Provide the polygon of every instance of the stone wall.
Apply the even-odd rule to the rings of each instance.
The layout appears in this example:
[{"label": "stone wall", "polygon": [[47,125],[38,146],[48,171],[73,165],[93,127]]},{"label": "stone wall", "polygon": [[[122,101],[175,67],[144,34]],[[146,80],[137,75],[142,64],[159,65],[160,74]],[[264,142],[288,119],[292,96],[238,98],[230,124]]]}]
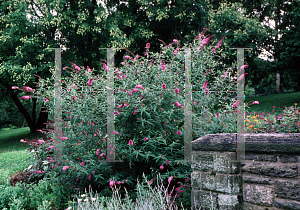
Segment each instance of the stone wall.
[{"label": "stone wall", "polygon": [[236,145],[237,133],[227,133],[225,134],[208,134],[196,140],[192,141],[192,167],[193,171],[191,175],[192,189],[191,197],[192,201],[192,209],[196,209],[193,204],[194,199],[197,201],[196,208],[207,209],[223,209],[230,210],[234,209],[253,210],[282,210],[280,209],[300,210],[300,133],[281,134],[245,134],[245,162],[236,162]]}]

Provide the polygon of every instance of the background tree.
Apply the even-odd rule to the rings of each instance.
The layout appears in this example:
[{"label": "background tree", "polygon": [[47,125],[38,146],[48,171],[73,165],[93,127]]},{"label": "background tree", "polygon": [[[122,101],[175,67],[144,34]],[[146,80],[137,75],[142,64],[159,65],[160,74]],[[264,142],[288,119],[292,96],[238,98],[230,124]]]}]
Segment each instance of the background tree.
[{"label": "background tree", "polygon": [[[190,42],[205,28],[209,28],[206,35],[214,35],[213,39],[218,40],[226,36],[221,47],[223,51],[219,55],[223,57],[224,64],[231,65],[236,59],[236,50],[230,50],[229,47],[252,47],[253,51],[245,50],[246,63],[250,66],[244,70],[248,73],[246,82],[252,81],[253,85],[258,85],[262,78],[267,78],[275,72],[280,71],[289,63],[287,73],[293,72],[298,63],[287,61],[288,55],[292,54],[290,61],[294,60],[300,54],[295,50],[298,44],[297,37],[298,29],[292,26],[299,18],[299,10],[295,9],[298,4],[293,1],[293,5],[286,6],[279,1],[275,1],[279,7],[286,8],[287,14],[285,18],[285,23],[291,26],[290,31],[285,31],[282,38],[296,40],[285,47],[283,42],[275,46],[278,59],[277,65],[257,58],[258,54],[262,51],[260,47],[267,49],[272,49],[269,45],[274,43],[271,37],[277,34],[269,27],[260,24],[265,17],[275,18],[274,6],[270,0],[252,1],[246,1],[235,3],[227,3],[227,1],[158,0],[153,2],[148,0],[141,1],[129,0],[125,1],[113,0],[108,0],[101,4],[95,0],[71,1],[63,0],[17,1],[13,0],[8,2],[1,1],[1,18],[0,24],[1,30],[0,57],[1,61],[0,72],[1,81],[0,89],[8,93],[26,119],[33,133],[35,124],[30,118],[36,118],[35,107],[43,106],[32,99],[32,117],[29,116],[28,111],[20,101],[17,96],[23,95],[15,90],[11,90],[11,86],[29,86],[34,87],[32,82],[37,82],[37,78],[33,74],[39,75],[43,78],[49,78],[54,67],[54,50],[45,49],[49,47],[53,48],[63,46],[70,47],[62,55],[62,66],[70,66],[70,61],[81,66],[94,68],[96,74],[101,74],[104,70],[101,64],[106,62],[106,51],[98,48],[112,47],[117,48],[127,48],[135,55],[143,55],[146,43],[150,42],[152,51],[158,52],[162,40],[169,43],[176,39],[180,42],[181,46]],[[133,55],[125,50],[118,50],[115,57],[115,66],[120,67],[125,54]],[[279,50],[281,55],[282,59],[278,57]],[[63,77],[68,75],[64,70]],[[26,14],[30,16],[27,21]],[[280,51],[278,46],[282,46]]]},{"label": "background tree", "polygon": [[[244,50],[245,60],[245,64],[250,65],[244,71],[249,74],[245,78],[246,84],[253,81],[253,85],[257,85],[257,78],[263,79],[261,78],[267,78],[269,73],[270,69],[265,68],[264,71],[259,71],[260,65],[263,62],[258,59],[258,55],[262,52],[261,46],[263,46],[265,40],[269,38],[269,32],[266,26],[261,25],[259,21],[256,17],[248,17],[245,10],[240,2],[233,3],[229,3],[225,2],[219,2],[219,5],[210,4],[209,9],[209,32],[218,40],[225,35],[225,37],[221,46],[222,52],[221,54],[223,63],[230,66],[237,58],[237,49],[229,49],[238,47],[245,48],[253,48],[251,49]],[[220,65],[220,69],[225,68]]]},{"label": "background tree", "polygon": [[38,27],[31,24],[27,21],[24,10],[24,4],[19,4],[15,1],[7,2],[1,0],[1,11],[0,24],[1,28],[0,57],[1,62],[0,69],[0,84],[2,92],[5,91],[5,94],[9,95],[14,104],[18,109],[25,118],[30,128],[31,132],[36,132],[36,129],[40,129],[46,127],[43,123],[47,121],[48,114],[44,112],[40,112],[38,118],[36,118],[36,112],[37,100],[32,98],[32,112],[30,116],[24,105],[28,105],[28,102],[22,103],[18,96],[24,95],[24,93],[19,93],[15,90],[12,90],[12,86],[30,86],[34,88],[37,86],[32,83],[38,81],[34,74],[39,75],[44,78],[50,76],[48,68],[51,68],[51,60],[49,55],[50,51],[46,49],[47,45],[43,42],[44,38],[41,33],[37,33],[40,31]]},{"label": "background tree", "polygon": [[[121,48],[125,47],[131,50],[135,55],[145,50],[145,45],[151,38],[157,42],[156,44],[151,43],[153,52],[160,47],[154,36],[168,42],[174,38],[197,35],[190,30],[193,24],[198,24],[204,10],[199,10],[200,4],[194,4],[190,1],[176,2],[176,8],[172,7],[162,0],[147,10],[153,13],[147,15],[145,10],[139,9],[148,2],[137,3],[131,0],[128,7],[118,1],[119,9],[115,12],[106,13],[105,8],[95,0],[91,1],[71,1],[57,0],[29,1],[22,0],[20,1],[1,2],[1,68],[0,72],[2,89],[8,92],[13,101],[25,118],[33,133],[43,125],[35,122],[36,99],[32,99],[33,103],[32,117],[28,112],[17,96],[23,94],[11,89],[12,86],[25,86],[36,87],[31,83],[38,81],[32,74],[37,74],[44,78],[51,76],[50,68],[54,69],[53,55],[55,50],[45,49],[49,47],[54,48],[63,45],[72,48],[63,53],[62,66],[69,65],[70,60],[81,66],[95,68],[97,73],[102,73],[101,60],[106,58],[106,51],[98,49],[109,47]],[[119,65],[125,51],[116,55],[116,65]],[[106,5],[114,5],[114,1],[107,1]],[[168,27],[170,20],[174,20],[173,25]],[[186,15],[185,7],[191,12]],[[191,15],[197,17],[197,21],[193,20]],[[25,14],[30,15],[28,21]],[[63,77],[67,75],[63,70]],[[60,30],[61,37],[57,36]],[[150,25],[144,24],[149,21]],[[175,31],[180,30],[180,34]],[[137,15],[128,15],[133,13]]]},{"label": "background tree", "polygon": [[[247,70],[248,73],[246,82],[251,81],[253,86],[260,85],[266,87],[271,86],[275,86],[275,76],[278,71],[281,75],[281,84],[282,88],[287,90],[292,88],[295,90],[300,90],[299,81],[299,75],[300,73],[295,62],[299,56],[298,45],[299,30],[296,26],[299,20],[299,1],[295,0],[290,0],[286,1],[282,0],[247,0],[243,1],[233,0],[229,1],[222,0],[212,2],[214,9],[218,9],[221,3],[238,2],[245,11],[245,16],[249,18],[254,18],[259,21],[260,24],[264,23],[268,26],[264,26],[267,31],[268,37],[264,37],[264,39],[259,46],[262,50],[269,52],[267,55],[269,60],[274,59],[273,62],[263,60],[255,57]],[[274,28],[271,27],[273,21],[275,22]]]}]

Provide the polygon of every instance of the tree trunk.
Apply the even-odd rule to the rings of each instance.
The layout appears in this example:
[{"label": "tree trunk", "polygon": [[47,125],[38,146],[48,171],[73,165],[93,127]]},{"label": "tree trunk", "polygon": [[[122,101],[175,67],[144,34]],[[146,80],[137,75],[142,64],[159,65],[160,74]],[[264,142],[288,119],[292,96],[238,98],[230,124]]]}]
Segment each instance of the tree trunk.
[{"label": "tree trunk", "polygon": [[280,93],[280,73],[276,73],[276,93]]},{"label": "tree trunk", "polygon": [[[15,93],[11,88],[11,86],[7,83],[3,83],[6,88],[8,93],[18,108],[20,112],[25,118],[25,119],[27,122],[30,129],[31,133],[36,133],[38,132],[37,129],[42,129],[46,127],[46,123],[48,119],[48,112],[45,112],[47,108],[43,107],[41,109],[41,113],[40,111],[39,117],[36,124],[36,122],[35,119],[31,119],[30,115],[22,104],[19,99]],[[33,111],[33,117],[35,118],[36,99],[33,99],[34,104]]]},{"label": "tree trunk", "polygon": [[26,118],[23,122],[22,128],[24,128],[24,127],[26,120]]},{"label": "tree trunk", "polygon": [[32,116],[32,119],[35,123],[36,119],[36,107],[37,99],[36,98],[32,98],[33,102]]},{"label": "tree trunk", "polygon": [[5,88],[6,86],[7,91],[14,102],[23,116],[24,116],[30,128],[31,132],[32,133],[36,132],[35,129],[35,123],[31,118],[29,114],[20,101],[17,96],[11,88],[9,84],[8,83],[4,83]]},{"label": "tree trunk", "polygon": [[41,110],[36,124],[37,129],[41,129],[41,130],[46,128],[46,124],[45,124],[48,120],[48,112],[46,107],[45,106],[44,101],[43,106],[42,108],[41,106]]}]

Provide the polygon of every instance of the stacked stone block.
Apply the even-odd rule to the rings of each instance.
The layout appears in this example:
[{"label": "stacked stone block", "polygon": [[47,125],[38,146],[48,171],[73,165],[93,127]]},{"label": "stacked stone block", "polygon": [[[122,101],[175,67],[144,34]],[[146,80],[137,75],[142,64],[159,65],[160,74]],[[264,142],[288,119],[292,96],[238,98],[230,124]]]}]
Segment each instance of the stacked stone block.
[{"label": "stacked stone block", "polygon": [[[198,208],[205,209],[219,209],[264,210],[282,210],[287,209],[300,210],[300,134],[296,133],[284,134],[245,134],[245,158],[240,161],[236,161],[236,142],[237,134],[230,133],[228,134],[210,134],[202,137],[192,142],[192,166],[193,172],[191,176],[192,184],[192,209]],[[194,199],[198,203],[194,206]]]}]

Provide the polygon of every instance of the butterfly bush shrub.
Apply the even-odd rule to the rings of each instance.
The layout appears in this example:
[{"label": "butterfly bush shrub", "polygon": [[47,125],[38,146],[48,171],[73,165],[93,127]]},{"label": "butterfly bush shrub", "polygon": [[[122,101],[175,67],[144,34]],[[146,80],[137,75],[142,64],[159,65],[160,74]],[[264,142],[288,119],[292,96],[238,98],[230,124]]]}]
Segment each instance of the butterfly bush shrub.
[{"label": "butterfly bush shrub", "polygon": [[[41,144],[43,151],[39,154],[52,164],[42,173],[55,173],[57,177],[55,182],[68,188],[70,194],[76,194],[91,185],[101,196],[112,196],[111,186],[115,185],[126,187],[129,195],[135,200],[137,179],[141,180],[143,172],[151,184],[159,172],[166,185],[171,177],[170,192],[173,186],[179,190],[179,183],[184,183],[192,171],[190,163],[175,161],[184,159],[184,125],[185,53],[184,49],[191,48],[191,72],[192,82],[198,92],[193,92],[192,116],[193,134],[193,140],[210,133],[229,133],[236,132],[236,106],[240,102],[233,98],[228,98],[227,92],[211,93],[212,90],[233,90],[237,87],[233,79],[228,77],[229,72],[233,75],[233,67],[221,72],[214,71],[214,67],[218,65],[216,49],[220,46],[222,40],[215,46],[208,45],[210,38],[204,38],[203,32],[190,44],[180,48],[176,39],[168,46],[161,45],[162,51],[158,53],[149,52],[150,45],[146,45],[147,50],[145,57],[125,55],[122,69],[114,69],[115,81],[118,77],[119,86],[115,88],[115,149],[116,159],[124,162],[97,162],[101,160],[106,160],[108,149],[113,145],[107,145],[107,132],[105,124],[107,113],[107,96],[105,92],[92,90],[106,90],[107,64],[102,64],[105,70],[103,75],[94,75],[89,67],[87,70],[72,63],[74,69],[67,67],[63,70],[71,69],[71,77],[63,79],[62,94],[63,127],[61,137],[63,148],[62,163],[57,163],[49,151],[54,149],[54,130],[47,131],[48,141]],[[39,81],[40,88],[33,93],[40,99],[47,101],[47,106],[51,116],[54,112],[53,78]],[[125,190],[121,189],[121,194],[125,195]],[[215,78],[215,83],[211,82],[211,78]]]}]

